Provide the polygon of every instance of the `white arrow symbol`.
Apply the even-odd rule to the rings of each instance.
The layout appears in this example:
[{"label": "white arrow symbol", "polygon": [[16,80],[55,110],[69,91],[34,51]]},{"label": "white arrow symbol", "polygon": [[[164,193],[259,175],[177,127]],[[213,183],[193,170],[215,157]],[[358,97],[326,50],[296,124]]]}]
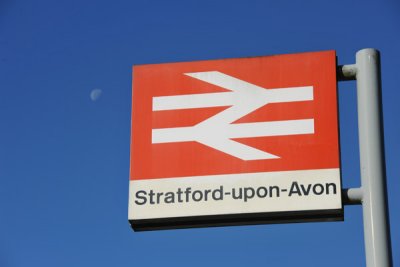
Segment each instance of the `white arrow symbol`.
[{"label": "white arrow symbol", "polygon": [[152,129],[152,143],[163,143],[195,141],[243,160],[254,160],[279,158],[280,157],[231,140],[235,138],[293,135],[314,133],[314,119],[308,119],[264,122],[242,123],[233,124],[233,122],[269,103],[275,103],[313,100],[313,86],[272,89],[266,89],[217,71],[186,73],[190,77],[221,87],[231,92],[153,97],[153,111],[185,109],[205,107],[232,106],[191,127],[183,127]]}]

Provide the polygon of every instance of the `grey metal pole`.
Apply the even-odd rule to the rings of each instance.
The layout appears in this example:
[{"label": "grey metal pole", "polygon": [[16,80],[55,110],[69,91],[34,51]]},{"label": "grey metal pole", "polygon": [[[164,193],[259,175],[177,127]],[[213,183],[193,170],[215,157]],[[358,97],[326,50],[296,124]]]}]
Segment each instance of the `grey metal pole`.
[{"label": "grey metal pole", "polygon": [[366,261],[368,267],[392,267],[392,262],[390,232],[388,216],[386,180],[383,136],[381,94],[380,65],[380,56],[378,51],[374,49],[364,49],[356,52],[356,66],[358,119],[359,129],[360,159],[361,179],[363,195],[362,199]]}]

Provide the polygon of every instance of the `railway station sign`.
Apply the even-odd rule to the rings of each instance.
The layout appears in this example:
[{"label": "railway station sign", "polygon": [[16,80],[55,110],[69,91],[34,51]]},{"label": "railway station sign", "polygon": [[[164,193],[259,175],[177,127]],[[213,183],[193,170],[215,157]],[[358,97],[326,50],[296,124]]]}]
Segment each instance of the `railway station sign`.
[{"label": "railway station sign", "polygon": [[336,51],[324,51],[297,54],[189,62],[140,65],[133,67],[132,122],[129,204],[129,220],[134,230],[145,230],[208,226],[309,221],[343,220],[341,189],[336,70]]}]

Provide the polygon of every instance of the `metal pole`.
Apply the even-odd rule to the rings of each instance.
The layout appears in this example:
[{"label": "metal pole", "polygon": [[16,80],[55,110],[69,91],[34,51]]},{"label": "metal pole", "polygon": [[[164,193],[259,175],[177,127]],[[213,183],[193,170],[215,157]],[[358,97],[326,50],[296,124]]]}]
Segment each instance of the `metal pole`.
[{"label": "metal pole", "polygon": [[380,56],[378,51],[374,49],[364,49],[356,52],[356,66],[358,119],[359,131],[360,157],[361,179],[363,194],[362,200],[363,210],[364,232],[366,262],[368,267],[392,267],[392,260],[387,203],[386,178],[385,168],[383,134],[381,96],[380,63]]}]

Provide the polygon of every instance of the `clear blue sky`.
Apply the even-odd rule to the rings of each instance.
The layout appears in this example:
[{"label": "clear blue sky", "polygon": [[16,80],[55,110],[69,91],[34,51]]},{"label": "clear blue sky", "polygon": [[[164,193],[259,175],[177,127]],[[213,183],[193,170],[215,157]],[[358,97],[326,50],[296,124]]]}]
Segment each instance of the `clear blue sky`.
[{"label": "clear blue sky", "polygon": [[[400,2],[393,0],[371,1],[226,1],[135,1],[23,1],[1,0],[0,6],[0,266],[218,266],[365,266],[361,206],[345,207],[345,222],[268,225],[146,232],[134,233],[127,221],[132,64],[137,64],[267,55],[336,49],[340,64],[352,64],[356,50],[368,47],[378,48],[382,55],[383,100],[389,201],[394,263],[400,266],[400,146],[398,140],[400,133],[400,73]],[[359,174],[355,82],[339,83],[343,182],[345,187],[360,186]],[[103,90],[95,102],[89,97],[93,89]]]}]

